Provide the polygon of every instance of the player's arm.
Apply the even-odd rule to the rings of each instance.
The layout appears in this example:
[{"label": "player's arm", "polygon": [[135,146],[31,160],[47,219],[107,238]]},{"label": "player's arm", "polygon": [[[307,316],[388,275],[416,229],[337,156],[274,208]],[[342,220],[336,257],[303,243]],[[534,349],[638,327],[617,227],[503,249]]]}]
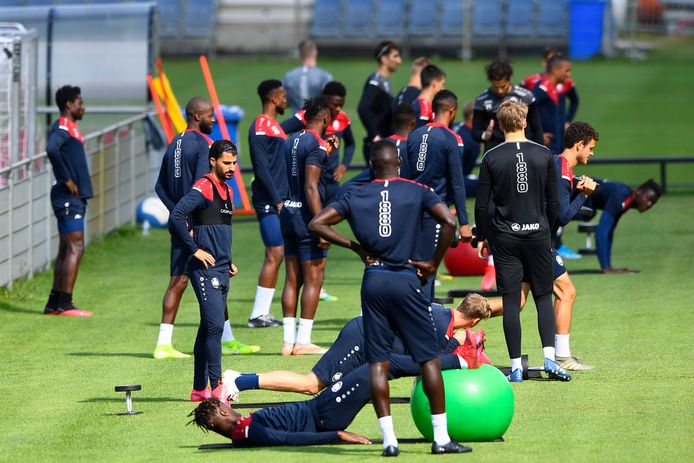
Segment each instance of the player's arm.
[{"label": "player's arm", "polygon": [[300,118],[297,113],[280,123],[280,125],[286,134],[294,133],[304,129],[305,125]]},{"label": "player's arm", "polygon": [[544,145],[543,125],[540,118],[539,111],[537,105],[537,99],[536,101],[528,106],[528,112],[526,118],[527,124],[530,134],[530,140],[531,140],[539,144]]},{"label": "player's arm", "polygon": [[197,247],[189,232],[186,218],[190,216],[194,210],[204,206],[208,200],[201,192],[196,189],[191,189],[174,208],[170,215],[170,219],[174,232],[185,244],[190,254],[194,256],[204,264],[206,268],[210,265],[214,266],[215,262],[213,256],[207,252]]},{"label": "player's arm", "polygon": [[450,143],[447,149],[446,158],[446,168],[447,184],[453,196],[453,202],[455,206],[457,218],[460,226],[460,239],[465,243],[470,242],[472,235],[468,222],[466,206],[466,199],[465,186],[462,174],[462,168],[461,164],[462,154],[462,148],[455,143]]},{"label": "player's arm", "polygon": [[176,205],[174,201],[170,197],[168,191],[167,185],[168,173],[167,164],[168,160],[165,154],[165,157],[162,163],[157,181],[155,185],[155,192],[162,202],[167,208],[170,213]]},{"label": "player's arm", "polygon": [[70,176],[65,162],[62,155],[61,148],[70,138],[69,133],[65,130],[60,129],[53,132],[49,137],[47,143],[46,150],[49,160],[51,163],[56,181],[64,183],[69,190],[72,196],[77,196],[79,193],[74,181]]},{"label": "player's arm", "polygon": [[576,90],[575,86],[572,86],[570,90],[566,93],[566,97],[569,101],[570,104],[565,116],[565,120],[567,124],[572,122],[576,114],[579,104],[579,97]]},{"label": "player's arm", "polygon": [[475,201],[475,223],[478,242],[478,253],[481,257],[487,239],[488,231],[488,217],[491,192],[491,187],[489,169],[487,155],[482,159],[478,181],[477,193]]},{"label": "player's arm", "polygon": [[411,260],[410,264],[416,268],[416,272],[422,283],[431,275],[435,273],[446,251],[452,242],[456,225],[455,220],[447,206],[443,203],[433,191],[425,188],[424,193],[425,208],[434,219],[441,225],[440,232],[440,237],[433,255],[429,261],[415,261]]},{"label": "player's arm", "polygon": [[333,227],[347,217],[348,205],[347,207],[349,194],[348,193],[320,211],[312,220],[309,225],[309,229],[324,240],[341,247],[350,249],[359,255],[362,261],[366,262],[368,258],[368,251],[359,244],[353,241],[336,231]]},{"label": "player's arm", "polygon": [[614,231],[617,225],[620,216],[614,212],[613,208],[605,207],[598,223],[598,226],[596,232],[596,246],[597,256],[602,270],[611,269],[611,251]]},{"label": "player's arm", "polygon": [[559,214],[559,209],[560,205],[559,200],[558,174],[551,154],[547,151],[547,179],[545,187],[546,213],[550,230],[553,230],[557,221]]},{"label": "player's arm", "polygon": [[[278,209],[283,202],[284,198],[281,198],[276,188],[270,171],[268,159],[269,159],[268,148],[268,137],[264,135],[257,135],[253,134],[249,136],[251,160],[255,178],[259,181],[270,195],[272,202]],[[286,148],[283,142],[282,151]],[[283,153],[277,153],[284,158]]]},{"label": "player's arm", "polygon": [[488,113],[479,109],[475,108],[473,112],[472,133],[473,139],[480,143],[485,141],[482,136],[487,130],[491,120],[492,122],[494,118]]},{"label": "player's arm", "polygon": [[338,432],[334,431],[326,432],[291,432],[278,430],[267,427],[255,422],[250,425],[248,436],[245,440],[244,444],[258,446],[298,446],[315,445],[335,443],[339,442]]},{"label": "player's arm", "polygon": [[318,189],[318,184],[320,177],[321,169],[320,167],[307,162],[305,168],[305,193],[309,207],[313,216],[315,216],[321,211],[322,207],[319,190]]},{"label": "player's arm", "polygon": [[356,146],[354,137],[351,129],[351,125],[348,125],[343,132],[343,136],[342,138],[344,146],[343,158],[341,164],[337,168],[335,172],[334,177],[336,181],[340,181],[347,170],[350,166]]},{"label": "player's arm", "polygon": [[372,84],[370,79],[366,84],[360,100],[358,104],[358,113],[367,133],[367,138],[372,141],[378,134],[379,121],[372,108],[374,100],[375,100],[380,90],[376,84]]}]

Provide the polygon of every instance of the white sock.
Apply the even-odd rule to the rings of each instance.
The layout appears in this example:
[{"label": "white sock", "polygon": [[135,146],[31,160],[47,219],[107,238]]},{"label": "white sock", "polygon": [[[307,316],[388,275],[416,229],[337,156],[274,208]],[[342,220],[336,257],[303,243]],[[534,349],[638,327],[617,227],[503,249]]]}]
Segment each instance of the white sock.
[{"label": "white sock", "polygon": [[494,265],[494,260],[492,255],[489,255],[488,257],[488,261],[487,263],[488,265],[493,267]]},{"label": "white sock", "polygon": [[159,336],[158,338],[157,345],[172,345],[172,336],[174,325],[170,324],[161,323],[160,326]]},{"label": "white sock", "polygon": [[383,447],[384,449],[390,446],[398,447],[398,442],[396,437],[394,431],[392,416],[385,416],[378,419],[378,423],[382,433],[383,439]]},{"label": "white sock", "polygon": [[275,288],[268,288],[257,286],[255,299],[252,311],[248,319],[253,319],[263,315],[269,314],[270,309],[273,297],[275,292]]},{"label": "white sock", "polygon": [[451,440],[448,434],[447,429],[447,420],[446,413],[436,414],[437,415],[432,414],[432,423],[433,427],[434,439],[437,445],[444,445],[448,444]]},{"label": "white sock", "polygon": [[295,344],[296,340],[296,317],[283,317],[283,322],[284,342],[291,345]]},{"label": "white sock", "polygon": [[521,358],[512,358],[511,361],[511,371],[516,371],[514,370],[520,369],[522,372],[522,363]]},{"label": "white sock", "polygon": [[468,367],[467,361],[461,356],[460,355],[456,355],[459,361],[460,367],[460,369],[467,369]]},{"label": "white sock", "polygon": [[230,320],[225,320],[224,324],[222,337],[221,341],[226,342],[235,340],[229,321]]},{"label": "white sock", "polygon": [[555,361],[555,348],[553,347],[543,347],[543,349],[544,357],[553,361]]},{"label": "white sock", "polygon": [[570,357],[571,355],[569,340],[569,334],[564,335],[556,334],[555,337],[555,347],[556,353],[555,351],[557,357]]},{"label": "white sock", "polygon": [[311,344],[311,333],[314,320],[300,318],[299,323],[298,332],[296,338],[296,344]]}]

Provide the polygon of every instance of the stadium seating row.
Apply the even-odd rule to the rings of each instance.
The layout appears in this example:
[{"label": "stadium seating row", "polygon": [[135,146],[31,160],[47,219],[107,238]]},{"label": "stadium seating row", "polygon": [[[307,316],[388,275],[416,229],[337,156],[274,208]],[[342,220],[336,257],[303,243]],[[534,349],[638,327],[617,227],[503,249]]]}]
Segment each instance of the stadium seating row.
[{"label": "stadium seating row", "polygon": [[568,0],[464,0],[316,0],[310,31],[312,37],[318,39],[356,38],[440,37],[449,38],[462,37],[467,15],[470,15],[472,37],[485,37],[566,37],[568,33]]}]

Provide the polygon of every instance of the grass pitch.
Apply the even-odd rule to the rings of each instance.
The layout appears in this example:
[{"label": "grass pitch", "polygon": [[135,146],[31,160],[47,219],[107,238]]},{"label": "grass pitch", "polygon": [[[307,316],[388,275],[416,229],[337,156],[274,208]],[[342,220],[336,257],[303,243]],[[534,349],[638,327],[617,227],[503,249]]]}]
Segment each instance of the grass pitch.
[{"label": "grass pitch", "polygon": [[[168,235],[159,229],[146,237],[127,227],[91,244],[86,251],[75,292],[77,304],[96,313],[93,319],[67,319],[40,315],[51,285],[51,273],[40,273],[31,281],[18,281],[12,291],[0,290],[0,330],[2,369],[0,380],[0,461],[150,461],[317,461],[355,461],[379,455],[379,447],[346,446],[198,451],[199,444],[225,441],[187,425],[193,360],[156,361],[151,358],[158,332],[161,299],[168,280]],[[622,220],[616,232],[613,263],[643,270],[637,275],[573,275],[578,292],[572,332],[572,352],[598,368],[593,372],[578,372],[570,383],[533,381],[513,386],[517,409],[504,443],[473,444],[474,454],[460,457],[484,461],[535,461],[539,458],[573,461],[687,461],[694,455],[694,414],[691,327],[694,323],[691,269],[694,245],[693,222],[694,197],[681,188],[666,196],[645,216],[631,210]],[[621,61],[574,63],[574,73],[582,99],[579,118],[591,121],[602,134],[596,156],[688,154],[694,145],[691,102],[694,94],[688,78],[694,70],[691,48],[672,49],[643,64]],[[276,369],[308,371],[316,359],[280,357],[281,329],[250,330],[245,325],[253,300],[263,250],[254,218],[235,218],[233,256],[241,272],[231,286],[229,302],[236,337],[263,346],[259,355],[224,357],[223,367],[249,372]],[[328,346],[345,322],[358,313],[361,264],[351,252],[336,248],[330,252],[325,287],[340,301],[320,304],[313,335],[314,342]],[[211,64],[223,102],[241,104],[248,113],[240,129],[243,149],[248,124],[258,110],[254,87],[260,79],[281,75],[294,63],[268,60],[220,60]],[[320,62],[348,85],[348,112],[355,122],[356,138],[362,137],[355,109],[364,79],[374,66],[369,61],[324,61]],[[473,98],[484,88],[483,61],[464,63],[443,61],[450,87],[465,99]],[[196,62],[169,60],[165,63],[180,102],[205,91]],[[174,346],[190,353],[197,329],[198,309],[192,290],[187,289],[174,332]],[[530,302],[523,315],[523,348],[535,365],[542,358],[533,306]],[[580,167],[576,173],[604,174],[633,184],[656,174],[655,168],[624,166],[613,170]],[[486,322],[488,354],[496,364],[508,363],[500,318]],[[125,408],[123,395],[112,390],[116,384],[140,383],[143,389],[134,395],[134,408],[145,413],[128,418],[115,415]],[[372,408],[366,407],[349,429],[376,439],[380,435]],[[406,405],[392,406],[399,438],[418,438]],[[245,402],[304,400],[302,395],[252,391],[241,396]],[[404,444],[400,461],[429,460],[427,444]],[[479,277],[446,280],[438,290],[479,286]],[[569,271],[599,268],[593,257],[567,263]],[[691,165],[671,169],[671,181],[692,180]],[[408,396],[412,380],[403,378],[392,385],[393,396]],[[517,60],[517,78],[537,69],[535,60]],[[565,241],[573,249],[580,247],[583,239],[571,225]],[[396,88],[405,82],[407,71],[404,67],[393,79]],[[271,312],[280,315],[278,298]]]}]

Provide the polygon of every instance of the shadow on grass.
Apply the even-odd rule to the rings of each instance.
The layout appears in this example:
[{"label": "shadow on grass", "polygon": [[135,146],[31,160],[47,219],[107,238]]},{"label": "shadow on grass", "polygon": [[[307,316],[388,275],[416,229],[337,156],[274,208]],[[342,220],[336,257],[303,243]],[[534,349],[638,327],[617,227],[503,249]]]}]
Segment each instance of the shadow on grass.
[{"label": "shadow on grass", "polygon": [[151,353],[136,353],[114,352],[73,352],[65,354],[67,355],[81,357],[122,357],[145,358],[153,358]]},{"label": "shadow on grass", "polygon": [[[177,402],[183,402],[190,403],[190,401],[184,398],[176,397],[139,397],[139,396],[134,399],[137,403],[154,403]],[[112,397],[96,397],[83,400],[79,401],[79,403],[100,403],[107,402],[120,403],[124,402],[123,397],[117,396]]]},{"label": "shadow on grass", "polygon": [[[364,455],[364,452],[374,449],[375,454],[379,454],[382,451],[378,445],[382,443],[382,439],[374,439],[372,446],[340,442],[340,443],[325,444],[338,447],[333,452],[345,455],[351,454]],[[247,451],[269,451],[286,452],[288,447],[276,447],[272,448],[266,447],[257,447],[253,448],[241,447],[237,447],[232,443],[215,443],[213,444],[203,444],[196,448],[203,451],[237,449]],[[324,445],[316,445],[312,446],[306,446],[292,447],[290,451],[314,454],[320,453],[325,454]],[[429,442],[423,438],[398,438],[399,444],[428,444]],[[180,448],[195,448],[191,446],[180,446]]]},{"label": "shadow on grass", "polygon": [[42,310],[29,309],[25,308],[18,307],[4,302],[0,302],[0,312],[4,311],[9,312],[16,313],[20,313],[32,315],[44,315]]}]

